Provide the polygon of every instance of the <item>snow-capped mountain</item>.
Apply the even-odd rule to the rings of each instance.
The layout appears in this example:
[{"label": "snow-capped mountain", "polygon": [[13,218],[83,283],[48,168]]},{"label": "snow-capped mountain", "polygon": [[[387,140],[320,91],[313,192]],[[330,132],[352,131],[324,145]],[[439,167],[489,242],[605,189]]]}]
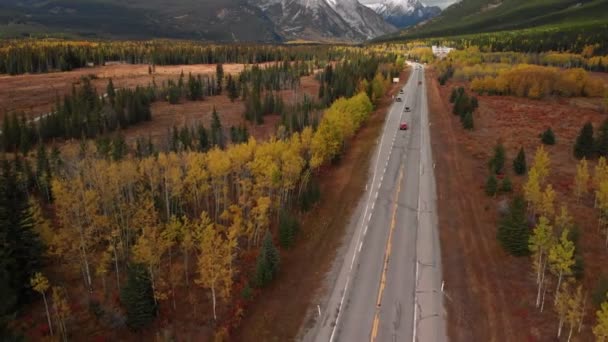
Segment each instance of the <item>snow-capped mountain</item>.
[{"label": "snow-capped mountain", "polygon": [[441,13],[441,9],[436,6],[425,6],[418,0],[368,0],[364,4],[381,16],[388,22],[393,25],[400,28],[411,26],[434,17]]},{"label": "snow-capped mountain", "polygon": [[388,23],[380,16],[368,7],[364,6],[357,0],[250,0],[251,4],[257,5],[275,25],[275,30],[287,40],[296,39],[321,40],[361,41],[396,31],[395,27]]}]

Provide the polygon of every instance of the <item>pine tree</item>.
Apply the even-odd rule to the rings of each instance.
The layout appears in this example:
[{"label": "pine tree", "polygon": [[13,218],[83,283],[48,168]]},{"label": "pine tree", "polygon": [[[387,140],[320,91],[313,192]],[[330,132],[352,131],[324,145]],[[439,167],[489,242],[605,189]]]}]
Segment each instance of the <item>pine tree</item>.
[{"label": "pine tree", "polygon": [[110,103],[114,108],[115,103],[116,95],[115,87],[114,87],[112,79],[110,78],[107,86],[106,93],[107,96],[110,101]]},{"label": "pine tree", "polygon": [[596,147],[598,155],[601,156],[608,157],[608,119],[606,119],[599,128],[598,135],[596,143]]},{"label": "pine tree", "polygon": [[278,251],[274,245],[272,240],[272,236],[269,230],[267,230],[263,240],[259,255],[258,256],[256,265],[255,282],[258,287],[264,287],[270,283],[276,276],[279,270],[280,264],[280,256]]},{"label": "pine tree", "polygon": [[574,148],[574,156],[579,159],[585,158],[589,158],[593,157],[594,147],[593,125],[588,121],[583,127],[580,132],[576,140]]},{"label": "pine tree", "polygon": [[239,96],[236,82],[232,77],[230,74],[228,77],[228,82],[227,86],[228,88],[228,95],[232,103],[233,102],[239,97],[237,96]]},{"label": "pine tree", "polygon": [[282,210],[280,214],[279,221],[279,238],[282,248],[289,248],[293,245],[298,228],[298,223],[295,217],[293,217],[287,210]]},{"label": "pine tree", "polygon": [[521,175],[525,174],[527,170],[525,152],[523,148],[522,146],[513,162],[513,168],[516,174]]},{"label": "pine tree", "polygon": [[546,145],[554,145],[555,143],[555,136],[551,128],[550,127],[542,133],[541,138],[542,143]]},{"label": "pine tree", "polygon": [[503,173],[504,166],[506,155],[506,154],[504,146],[500,143],[498,143],[494,148],[494,154],[493,158],[489,161],[488,165],[490,169],[490,171],[496,174],[500,174]]},{"label": "pine tree", "polygon": [[511,254],[517,256],[524,256],[529,254],[528,242],[530,238],[530,231],[527,224],[525,209],[525,200],[520,196],[516,196],[512,201],[509,208],[509,212],[500,220],[497,234],[497,238],[503,248]]},{"label": "pine tree", "polygon": [[211,146],[217,146],[220,148],[224,148],[224,138],[223,134],[222,125],[217,111],[214,106],[212,114],[211,131]]},{"label": "pine tree", "polygon": [[471,112],[467,112],[464,116],[462,120],[462,122],[463,128],[469,130],[473,130],[474,128],[473,114]]},{"label": "pine tree", "polygon": [[216,70],[217,90],[217,94],[220,95],[221,95],[224,75],[223,65],[220,63],[219,62],[216,66]]},{"label": "pine tree", "polygon": [[451,93],[450,100],[449,98],[450,103],[455,103],[456,100],[459,95],[459,94],[456,88],[453,88]]},{"label": "pine tree", "polygon": [[121,295],[121,300],[126,309],[127,317],[127,326],[135,331],[140,330],[153,321],[157,312],[150,277],[147,268],[140,264],[130,264],[128,271],[128,277],[127,284],[123,287]]},{"label": "pine tree", "polygon": [[508,193],[512,191],[512,184],[509,177],[507,176],[505,176],[502,181],[501,183],[500,190],[501,192]]}]

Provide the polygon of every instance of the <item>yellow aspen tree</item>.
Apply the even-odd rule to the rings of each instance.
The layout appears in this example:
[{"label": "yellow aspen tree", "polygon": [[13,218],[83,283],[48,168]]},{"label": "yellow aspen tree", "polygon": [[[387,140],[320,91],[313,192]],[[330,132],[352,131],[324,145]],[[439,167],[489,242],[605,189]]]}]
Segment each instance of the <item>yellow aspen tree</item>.
[{"label": "yellow aspen tree", "polygon": [[[184,192],[182,196],[192,211],[192,216],[198,216],[202,210],[209,190],[209,174],[206,168],[206,154],[201,153],[190,152],[185,155],[185,172],[184,185],[182,189]],[[206,209],[209,209],[207,203]]]},{"label": "yellow aspen tree", "polygon": [[173,260],[172,256],[173,246],[178,245],[181,239],[181,235],[183,230],[182,223],[177,217],[171,216],[168,223],[166,224],[165,229],[161,232],[161,236],[167,250],[169,259],[168,261],[169,275],[169,280],[171,287],[171,293],[173,308],[176,309],[175,290],[175,282],[172,281],[177,278],[173,274],[179,274],[173,271]]},{"label": "yellow aspen tree", "polygon": [[541,297],[543,290],[545,288],[545,278],[548,261],[548,256],[550,251],[555,243],[555,239],[553,235],[553,228],[547,218],[543,216],[541,216],[538,223],[534,229],[529,241],[529,248],[532,253],[533,251],[533,257],[536,261],[534,263],[536,270],[537,295],[536,300],[536,307],[539,308],[544,303],[541,303]]},{"label": "yellow aspen tree", "polygon": [[49,328],[50,334],[52,336],[54,335],[53,330],[49,308],[46,296],[46,293],[50,286],[48,279],[41,273],[37,271],[34,275],[30,281],[33,290],[41,294],[42,295],[45,307],[45,311]]},{"label": "yellow aspen tree", "polygon": [[588,163],[584,157],[577,165],[577,170],[574,182],[574,194],[578,202],[585,195],[588,193],[588,186],[590,177],[588,167]]},{"label": "yellow aspen tree", "polygon": [[556,313],[557,313],[559,320],[557,335],[558,340],[560,338],[563,326],[566,320],[569,309],[569,302],[572,295],[570,292],[570,286],[569,282],[565,282],[559,286],[556,292],[554,304]]},{"label": "yellow aspen tree", "polygon": [[102,280],[102,285],[104,297],[107,295],[106,276],[108,272],[108,268],[112,258],[111,249],[109,248],[102,252],[97,263],[95,270],[96,276]]},{"label": "yellow aspen tree", "polygon": [[596,190],[599,189],[600,184],[608,180],[608,165],[607,161],[605,157],[601,156],[598,160],[598,161],[594,169],[593,184],[593,185]]},{"label": "yellow aspen tree", "polygon": [[[55,206],[57,215],[65,233],[58,242],[68,244],[71,246],[61,246],[55,250],[59,252],[77,252],[82,269],[85,286],[90,292],[92,289],[92,279],[90,269],[89,251],[94,244],[94,232],[89,229],[87,214],[91,207],[91,196],[85,195],[84,185],[81,178],[74,179],[54,179],[52,183],[53,192],[55,197]],[[63,255],[64,259],[68,260],[73,259],[73,256]]]},{"label": "yellow aspen tree", "polygon": [[580,326],[584,316],[584,296],[581,285],[579,285],[574,293],[570,297],[568,300],[568,310],[566,314],[566,322],[568,323],[569,327],[568,337],[567,341],[571,340],[573,333],[576,327]]},{"label": "yellow aspen tree", "polygon": [[230,264],[232,252],[230,246],[214,228],[211,224],[204,229],[201,237],[199,249],[202,251],[198,259],[198,269],[199,277],[194,281],[201,287],[211,290],[212,295],[214,320],[217,320],[216,308],[217,302],[217,292],[219,292],[221,297],[227,300],[230,296],[230,290],[232,286],[232,276]]},{"label": "yellow aspen tree", "polygon": [[[133,260],[138,263],[144,264],[148,269],[154,294],[155,305],[158,300],[164,300],[168,298],[165,292],[165,284],[164,280],[159,273],[162,258],[168,248],[168,242],[163,237],[155,215],[157,213],[153,210],[147,213],[149,218],[142,219],[142,223],[147,225],[142,227],[142,232],[132,249]],[[144,201],[148,202],[152,201],[149,197]]]},{"label": "yellow aspen tree", "polygon": [[534,213],[539,207],[543,196],[541,191],[538,173],[536,168],[531,168],[528,174],[528,179],[523,188],[524,192],[524,196],[528,204],[528,209]]},{"label": "yellow aspen tree", "polygon": [[207,164],[211,179],[214,201],[214,216],[216,221],[224,209],[223,208],[227,205],[226,200],[228,189],[228,179],[230,171],[230,158],[225,152],[215,147],[207,153]]},{"label": "yellow aspen tree", "polygon": [[181,245],[182,251],[184,258],[184,272],[186,285],[189,291],[190,282],[189,277],[189,263],[190,255],[195,246],[195,240],[193,228],[193,224],[188,218],[184,216],[182,220],[183,222],[181,226]]},{"label": "yellow aspen tree", "polygon": [[600,309],[596,311],[596,324],[592,330],[596,338],[596,341],[600,342],[604,342],[608,341],[608,300],[605,300],[601,305]]},{"label": "yellow aspen tree", "polygon": [[606,221],[608,218],[608,180],[600,183],[598,188],[595,193],[596,201],[596,206],[599,210],[598,221],[598,231],[606,226]]},{"label": "yellow aspen tree", "polygon": [[53,307],[56,319],[58,323],[63,342],[67,342],[68,338],[66,323],[66,321],[69,317],[71,313],[70,307],[66,297],[66,292],[65,288],[59,287],[52,287],[52,291]]},{"label": "yellow aspen tree", "polygon": [[555,196],[555,192],[553,189],[551,184],[548,184],[545,189],[542,195],[541,203],[540,208],[540,214],[548,218],[554,217],[555,212],[554,206]]},{"label": "yellow aspen tree", "polygon": [[248,224],[248,228],[247,232],[249,244],[253,243],[254,246],[258,246],[262,236],[268,228],[270,223],[269,215],[269,211],[271,203],[271,199],[268,197],[261,197],[257,199],[256,206],[252,210],[252,220]]},{"label": "yellow aspen tree", "polygon": [[542,145],[537,148],[533,161],[533,168],[535,168],[538,173],[538,180],[540,185],[542,186],[546,180],[549,174],[550,170],[550,159],[548,154]]},{"label": "yellow aspen tree", "polygon": [[35,223],[34,228],[36,232],[40,237],[45,246],[50,246],[52,245],[55,233],[54,233],[48,220],[44,216],[42,209],[38,201],[30,197],[29,203],[30,209],[31,207],[32,218]]},{"label": "yellow aspen tree", "polygon": [[574,257],[575,247],[573,242],[569,238],[569,229],[562,230],[561,236],[557,242],[550,248],[548,258],[551,271],[558,277],[556,292],[559,290],[563,277],[572,274],[572,267],[575,262]]},{"label": "yellow aspen tree", "polygon": [[560,207],[560,211],[558,215],[556,215],[555,220],[555,227],[557,228],[558,232],[563,230],[564,229],[572,229],[574,225],[572,216],[570,215],[566,206],[567,205],[563,205]]}]

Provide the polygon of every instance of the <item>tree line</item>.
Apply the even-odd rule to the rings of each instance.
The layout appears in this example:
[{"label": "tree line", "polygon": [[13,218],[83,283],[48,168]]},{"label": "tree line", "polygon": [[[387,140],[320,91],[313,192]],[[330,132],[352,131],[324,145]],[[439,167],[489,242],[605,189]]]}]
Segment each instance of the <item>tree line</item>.
[{"label": "tree line", "polygon": [[284,46],[243,44],[233,45],[214,45],[202,43],[181,41],[106,41],[102,42],[90,41],[73,41],[49,39],[42,40],[34,39],[20,39],[18,40],[6,40],[0,43],[0,72],[14,75],[26,73],[41,73],[53,71],[66,71],[87,66],[88,64],[103,65],[107,62],[120,62],[134,64],[167,65],[232,63],[253,64],[276,61],[308,61],[319,60],[332,61],[357,53],[359,49],[353,48],[322,46]]}]

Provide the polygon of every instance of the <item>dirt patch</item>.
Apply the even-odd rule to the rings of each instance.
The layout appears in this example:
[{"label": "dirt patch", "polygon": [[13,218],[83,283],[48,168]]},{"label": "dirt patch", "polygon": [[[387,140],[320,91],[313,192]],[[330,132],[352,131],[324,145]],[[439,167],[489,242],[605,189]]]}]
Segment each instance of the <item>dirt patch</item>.
[{"label": "dirt patch", "polygon": [[[483,189],[485,179],[488,174],[486,165],[496,143],[501,140],[507,149],[507,173],[513,182],[515,190],[519,192],[525,177],[514,175],[511,166],[518,149],[524,146],[529,164],[540,141],[539,135],[550,125],[557,136],[557,145],[547,147],[552,161],[549,181],[557,191],[556,205],[566,203],[581,231],[580,247],[585,260],[585,274],[583,285],[590,294],[593,290],[608,254],[602,248],[602,238],[595,228],[596,216],[591,198],[577,204],[572,195],[572,186],[576,163],[572,153],[574,140],[584,122],[591,121],[597,127],[605,117],[592,107],[587,106],[588,99],[552,99],[540,101],[511,97],[479,96],[479,109],[475,114],[475,131],[464,132],[457,116],[452,115],[448,99],[455,82],[441,87],[432,71],[427,75],[429,87],[429,102],[432,125],[432,143],[437,169],[445,171],[437,173],[439,220],[444,278],[446,282],[446,303],[448,314],[448,334],[452,341],[533,341],[546,340],[557,332],[557,323],[551,299],[546,304],[545,311],[541,314],[534,308],[535,286],[529,258],[514,258],[505,253],[496,241],[497,207],[502,198],[487,198]],[[589,326],[594,323],[594,309],[589,305],[581,340],[592,340]]]},{"label": "dirt patch", "polygon": [[[100,94],[104,93],[109,80],[111,77],[116,88],[133,88],[137,86],[146,86],[154,80],[160,85],[170,79],[177,79],[182,71],[187,75],[191,73],[195,75],[200,74],[214,74],[216,66],[212,64],[165,66],[156,66],[154,74],[150,75],[148,71],[148,65],[117,64],[119,65],[112,65],[78,69],[73,71],[41,74],[29,74],[13,76],[5,75],[0,75],[0,119],[6,112],[23,111],[29,116],[36,116],[51,111],[56,99],[72,92],[72,85],[81,81],[81,77],[94,76],[92,83]],[[235,74],[241,72],[245,66],[244,64],[224,64],[224,73],[229,74]]]},{"label": "dirt patch", "polygon": [[[224,128],[228,129],[232,126],[246,125],[251,136],[259,140],[265,140],[275,133],[280,121],[280,115],[269,115],[264,117],[264,123],[260,125],[251,124],[244,119],[245,103],[240,99],[233,102],[225,95],[220,96],[207,97],[202,101],[188,101],[184,99],[177,105],[172,105],[167,102],[155,102],[152,106],[152,121],[139,124],[122,131],[128,141],[132,141],[138,137],[152,137],[153,142],[162,144],[166,143],[169,136],[168,132],[173,126],[181,127],[185,125],[192,126],[201,123],[210,128],[213,107],[217,110]],[[292,104],[302,100],[305,95],[316,100],[318,94],[319,84],[313,76],[306,76],[301,78],[301,83],[299,88],[295,90],[285,90],[278,92],[286,103]]]},{"label": "dirt patch", "polygon": [[343,237],[344,230],[352,212],[364,190],[368,175],[368,165],[370,157],[382,128],[386,113],[392,101],[391,98],[407,80],[407,72],[401,75],[401,83],[392,87],[364,126],[349,143],[348,150],[338,164],[324,171],[320,178],[322,193],[322,199],[313,210],[302,218],[302,228],[295,248],[282,254],[282,272],[272,286],[264,290],[248,309],[239,329],[233,338],[239,341],[290,341],[294,339],[303,323],[313,299],[317,297],[327,273],[330,268]]}]

